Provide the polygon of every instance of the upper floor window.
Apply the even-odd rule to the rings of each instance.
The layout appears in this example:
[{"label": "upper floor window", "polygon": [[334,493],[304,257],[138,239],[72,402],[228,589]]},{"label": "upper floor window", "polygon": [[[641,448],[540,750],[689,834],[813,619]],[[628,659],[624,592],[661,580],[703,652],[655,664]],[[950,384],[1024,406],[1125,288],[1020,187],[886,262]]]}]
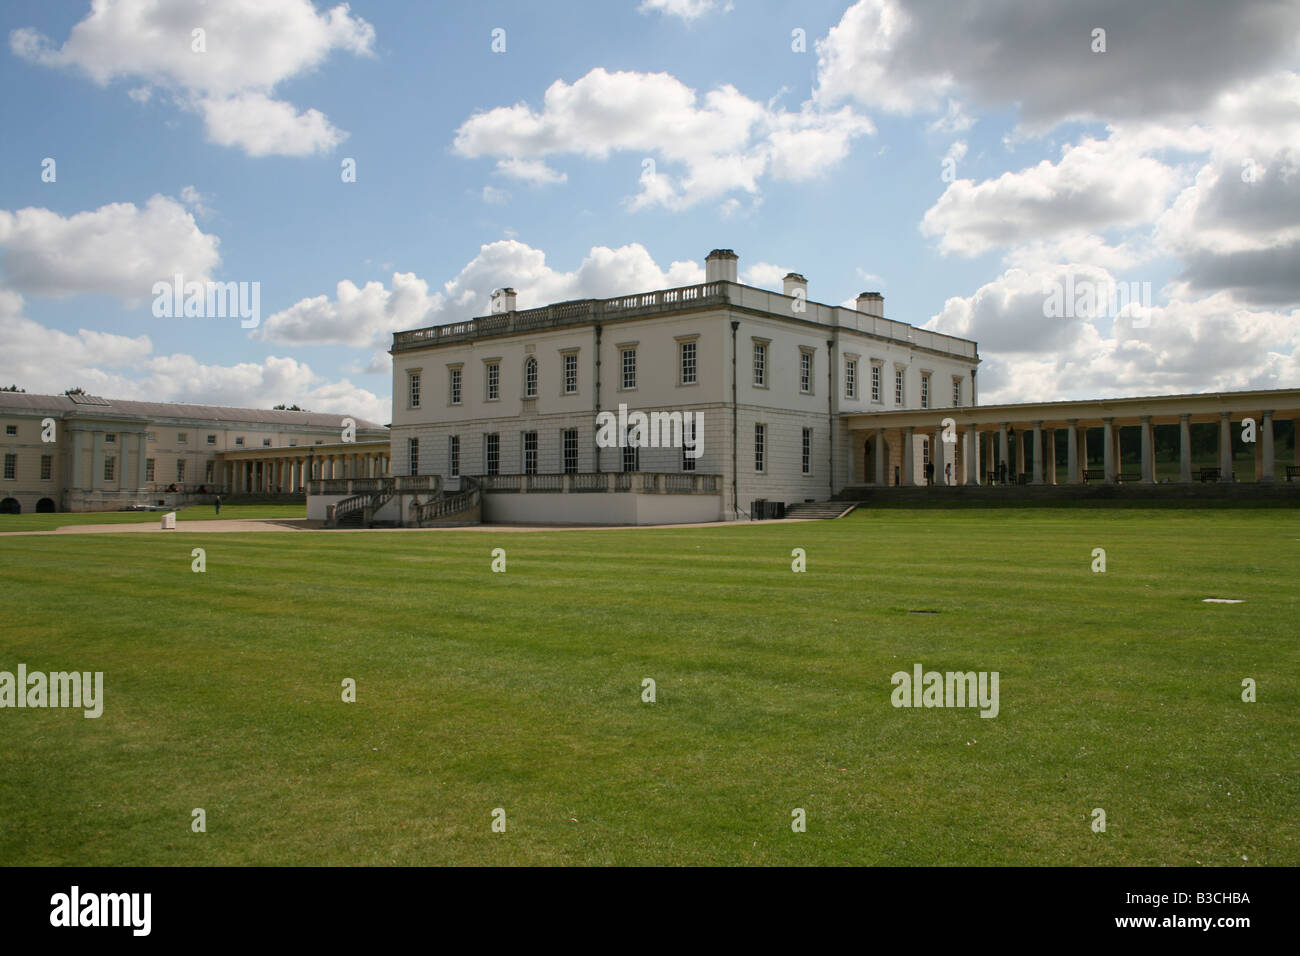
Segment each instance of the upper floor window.
[{"label": "upper floor window", "polygon": [[419,408],[421,395],[421,376],[419,372],[410,372],[408,375],[409,397],[409,408]]},{"label": "upper floor window", "polygon": [[578,354],[571,352],[563,354],[564,394],[576,394],[578,390]]},{"label": "upper floor window", "polygon": [[680,384],[685,385],[697,384],[697,343],[693,341],[683,341],[679,345]]},{"label": "upper floor window", "polygon": [[462,401],[462,367],[451,367],[449,370],[449,401],[451,405],[460,405]]},{"label": "upper floor window", "polygon": [[763,342],[755,342],[753,346],[753,385],[757,387],[766,387],[767,353],[767,344]]},{"label": "upper floor window", "polygon": [[264,438],[262,441],[262,447],[272,447],[272,438]]},{"label": "upper floor window", "polygon": [[235,439],[235,447],[243,447],[245,444],[245,438],[242,436],[237,436]]},{"label": "upper floor window", "polygon": [[40,465],[40,476],[41,480],[51,480],[52,476],[52,455],[42,455]]},{"label": "upper floor window", "polygon": [[622,389],[627,390],[635,389],[637,385],[637,371],[636,362],[637,354],[635,348],[623,348],[621,352],[622,360]]},{"label": "upper floor window", "polygon": [[111,433],[106,433],[104,437],[106,444],[112,444],[116,443],[117,434]]},{"label": "upper floor window", "polygon": [[953,382],[953,391],[952,395],[954,408],[960,406],[961,402],[961,390],[962,383],[960,379],[954,377]]},{"label": "upper floor window", "polygon": [[217,436],[214,434],[208,434],[206,437],[206,443],[209,445],[215,445],[217,441]]},{"label": "upper floor window", "polygon": [[923,374],[921,380],[921,408],[925,409],[930,407],[930,384],[931,376],[927,374]]},{"label": "upper floor window", "polygon": [[536,398],[538,385],[538,364],[536,358],[530,356],[525,363],[525,387],[524,392],[526,398]]},{"label": "upper floor window", "polygon": [[7,436],[17,436],[17,425],[13,424],[10,424],[5,426],[6,431],[5,432]]},{"label": "upper floor window", "polygon": [[177,444],[187,444],[188,440],[188,433],[177,433]]},{"label": "upper floor window", "polygon": [[813,354],[809,351],[800,349],[800,393],[809,394],[812,392],[813,365]]},{"label": "upper floor window", "polygon": [[871,398],[873,402],[880,402],[882,385],[881,383],[882,371],[881,366],[873,362],[871,372]]},{"label": "upper floor window", "polygon": [[857,397],[857,359],[846,359],[845,368],[845,393],[847,398],[853,399]]},{"label": "upper floor window", "polygon": [[895,369],[895,404],[901,407],[904,403],[904,394],[905,372],[902,368]]},{"label": "upper floor window", "polygon": [[487,400],[492,402],[500,399],[500,366],[499,362],[490,362],[486,364],[487,380]]}]

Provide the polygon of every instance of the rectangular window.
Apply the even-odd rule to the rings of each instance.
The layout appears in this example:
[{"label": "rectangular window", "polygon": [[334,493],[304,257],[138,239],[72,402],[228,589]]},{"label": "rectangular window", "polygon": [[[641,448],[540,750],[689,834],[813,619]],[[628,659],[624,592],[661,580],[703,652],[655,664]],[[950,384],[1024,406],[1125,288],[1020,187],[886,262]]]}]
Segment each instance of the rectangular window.
[{"label": "rectangular window", "polygon": [[523,470],[526,475],[537,475],[538,463],[538,444],[536,431],[523,432]]},{"label": "rectangular window", "polygon": [[687,451],[693,451],[696,445],[697,437],[697,416],[692,415],[689,424],[683,431],[683,447],[682,468],[683,472],[692,472],[696,471],[698,456],[689,455]]},{"label": "rectangular window", "polygon": [[451,405],[460,405],[462,400],[462,369],[458,367],[449,369],[450,395],[449,400]]},{"label": "rectangular window", "polygon": [[487,375],[487,401],[495,401],[499,400],[500,394],[500,365],[496,362],[487,363],[486,369]]},{"label": "rectangular window", "polygon": [[262,443],[263,447],[272,447],[272,438],[263,438]]},{"label": "rectangular window", "polygon": [[6,436],[17,436],[17,426],[14,424],[5,425],[6,429]]},{"label": "rectangular window", "polygon": [[413,372],[408,373],[409,399],[409,408],[420,408],[420,383],[421,377],[419,373]]},{"label": "rectangular window", "polygon": [[525,398],[535,398],[537,395],[538,381],[538,364],[535,358],[530,357],[525,364]]},{"label": "rectangular window", "polygon": [[177,433],[177,444],[187,444],[188,440],[188,433]]},{"label": "rectangular window", "polygon": [[115,444],[117,436],[113,433],[105,433],[105,444]]},{"label": "rectangular window", "polygon": [[802,473],[806,475],[811,474],[812,450],[812,429],[804,428],[802,431]]},{"label": "rectangular window", "polygon": [[904,402],[904,369],[895,369],[895,405],[902,406]]},{"label": "rectangular window", "polygon": [[961,386],[962,384],[960,379],[953,379],[953,406],[956,407],[960,406],[961,402]]},{"label": "rectangular window", "polygon": [[929,403],[930,393],[930,375],[922,375],[921,382],[921,408],[925,409],[930,407]]},{"label": "rectangular window", "polygon": [[16,480],[16,454],[6,453],[4,459],[4,469],[3,476],[5,480]]},{"label": "rectangular window", "polygon": [[152,458],[148,458],[146,461],[146,473],[145,480],[148,482],[154,482],[156,479],[156,460]]},{"label": "rectangular window", "polygon": [[457,478],[460,474],[460,438],[457,434],[449,437],[449,475]]},{"label": "rectangular window", "polygon": [[289,447],[296,447],[298,442],[297,438],[289,438]]},{"label": "rectangular window", "polygon": [[697,380],[696,349],[697,343],[693,341],[680,343],[680,384],[687,385],[696,384]]},{"label": "rectangular window", "polygon": [[157,435],[153,432],[146,432],[146,438],[148,442],[153,442],[157,440]]},{"label": "rectangular window", "polygon": [[208,434],[206,437],[206,443],[209,445],[215,445],[217,441],[217,436],[214,434]]},{"label": "rectangular window", "polygon": [[922,451],[923,465],[928,465],[930,461],[930,443],[928,439],[922,439]]},{"label": "rectangular window", "polygon": [[41,480],[52,480],[52,455],[41,455],[40,476]]},{"label": "rectangular window", "polygon": [[485,435],[485,456],[486,474],[491,475],[498,475],[500,463],[500,449],[498,432]]},{"label": "rectangular window", "polygon": [[563,447],[564,470],[565,474],[575,474],[578,470],[578,429],[565,429],[563,433],[562,443]]},{"label": "rectangular window", "polygon": [[754,449],[755,471],[759,472],[763,472],[765,468],[765,448],[766,426],[762,424],[756,424],[754,434]]},{"label": "rectangular window", "polygon": [[806,394],[812,393],[812,353],[800,350],[800,392]]},{"label": "rectangular window", "polygon": [[565,353],[564,358],[564,394],[576,394],[578,390],[578,355],[575,353]]},{"label": "rectangular window", "polygon": [[765,343],[755,342],[753,350],[753,385],[757,387],[766,387],[767,347]]},{"label": "rectangular window", "polygon": [[245,444],[245,438],[242,436],[236,436],[235,443],[236,447],[243,447]]},{"label": "rectangular window", "polygon": [[881,402],[881,366],[877,364],[873,363],[871,369],[871,401],[876,402]]},{"label": "rectangular window", "polygon": [[621,350],[622,360],[622,390],[636,389],[636,348],[628,348]]},{"label": "rectangular window", "polygon": [[214,479],[214,474],[215,462],[211,461],[207,461],[205,469],[205,481],[211,483]]},{"label": "rectangular window", "polygon": [[104,481],[117,481],[113,476],[117,474],[117,459],[110,455],[104,459]]},{"label": "rectangular window", "polygon": [[181,482],[185,481],[185,467],[186,463],[183,458],[177,460],[176,481]]},{"label": "rectangular window", "polygon": [[419,474],[419,438],[408,438],[408,474],[413,476]]},{"label": "rectangular window", "polygon": [[845,390],[846,398],[853,399],[857,397],[857,361],[854,359],[847,359],[845,366]]},{"label": "rectangular window", "polygon": [[633,444],[634,438],[633,429],[629,428],[625,435],[625,445],[622,450],[622,470],[625,472],[634,472],[639,470],[639,447]]}]

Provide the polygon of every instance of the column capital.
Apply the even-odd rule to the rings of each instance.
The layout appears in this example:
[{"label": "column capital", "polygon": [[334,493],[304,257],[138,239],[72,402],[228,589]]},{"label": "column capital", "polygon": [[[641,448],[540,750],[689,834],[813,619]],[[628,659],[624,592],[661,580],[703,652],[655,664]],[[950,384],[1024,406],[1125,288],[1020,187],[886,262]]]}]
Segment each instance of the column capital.
[{"label": "column capital", "polygon": [[1044,424],[1042,420],[1032,422],[1033,428],[1040,430],[1042,429]]},{"label": "column capital", "polygon": [[1114,417],[1106,417],[1102,419],[1104,424],[1108,426],[1112,426],[1114,422]]},{"label": "column capital", "polygon": [[1270,409],[1261,411],[1261,418],[1271,418],[1274,413],[1274,409]]},{"label": "column capital", "polygon": [[1079,419],[1075,418],[1067,419],[1067,425],[1070,427],[1077,427]]},{"label": "column capital", "polygon": [[1191,413],[1181,413],[1180,416],[1180,422],[1190,424],[1191,418]]},{"label": "column capital", "polygon": [[1152,416],[1150,415],[1141,415],[1140,420],[1142,424],[1150,424]]}]

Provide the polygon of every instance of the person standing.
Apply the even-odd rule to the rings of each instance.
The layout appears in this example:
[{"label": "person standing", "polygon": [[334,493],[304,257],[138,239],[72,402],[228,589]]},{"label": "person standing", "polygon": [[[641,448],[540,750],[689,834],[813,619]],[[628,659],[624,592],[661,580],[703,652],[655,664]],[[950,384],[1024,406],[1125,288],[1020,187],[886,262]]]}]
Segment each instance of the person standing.
[{"label": "person standing", "polygon": [[221,508],[221,498],[219,494],[214,497],[214,501],[215,513],[219,516]]}]

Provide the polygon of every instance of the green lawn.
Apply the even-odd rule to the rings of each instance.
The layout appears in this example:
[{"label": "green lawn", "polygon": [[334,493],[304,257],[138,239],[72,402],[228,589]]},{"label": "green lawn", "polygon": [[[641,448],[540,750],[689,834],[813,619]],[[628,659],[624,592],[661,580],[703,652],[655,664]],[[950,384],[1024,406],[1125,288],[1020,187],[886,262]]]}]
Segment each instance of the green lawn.
[{"label": "green lawn", "polygon": [[[0,532],[53,530],[62,526],[97,524],[160,524],[164,512],[91,512],[87,513],[73,513],[0,515]],[[205,520],[301,518],[306,516],[305,504],[271,504],[223,505],[219,516],[212,505],[204,504],[178,510],[178,522]]]},{"label": "green lawn", "polygon": [[[841,521],[642,531],[102,535],[0,538],[0,670],[103,670],[106,707],[97,721],[70,710],[0,710],[0,864],[1118,864],[1295,865],[1300,863],[1300,647],[1300,514],[1292,509],[1116,511],[1072,509],[862,510]],[[975,709],[894,709],[890,674],[913,667],[1000,672],[1000,715],[983,720]],[[489,572],[494,547],[507,549],[507,573]],[[807,549],[807,574],[790,572],[794,547]],[[358,703],[340,701],[342,679],[357,680]],[[191,572],[191,548],[206,549],[207,573]],[[1258,703],[1242,703],[1241,680],[1258,681]],[[194,807],[206,809],[208,833],[190,832]],[[807,833],[791,832],[792,809],[807,810]],[[1107,573],[1091,572],[1093,548],[1106,549]],[[657,703],[640,700],[645,677],[657,681]],[[508,831],[492,833],[491,812],[504,807]],[[1090,812],[1105,809],[1107,832],[1092,833]],[[1239,605],[1202,604],[1205,596],[1244,599]]]}]

